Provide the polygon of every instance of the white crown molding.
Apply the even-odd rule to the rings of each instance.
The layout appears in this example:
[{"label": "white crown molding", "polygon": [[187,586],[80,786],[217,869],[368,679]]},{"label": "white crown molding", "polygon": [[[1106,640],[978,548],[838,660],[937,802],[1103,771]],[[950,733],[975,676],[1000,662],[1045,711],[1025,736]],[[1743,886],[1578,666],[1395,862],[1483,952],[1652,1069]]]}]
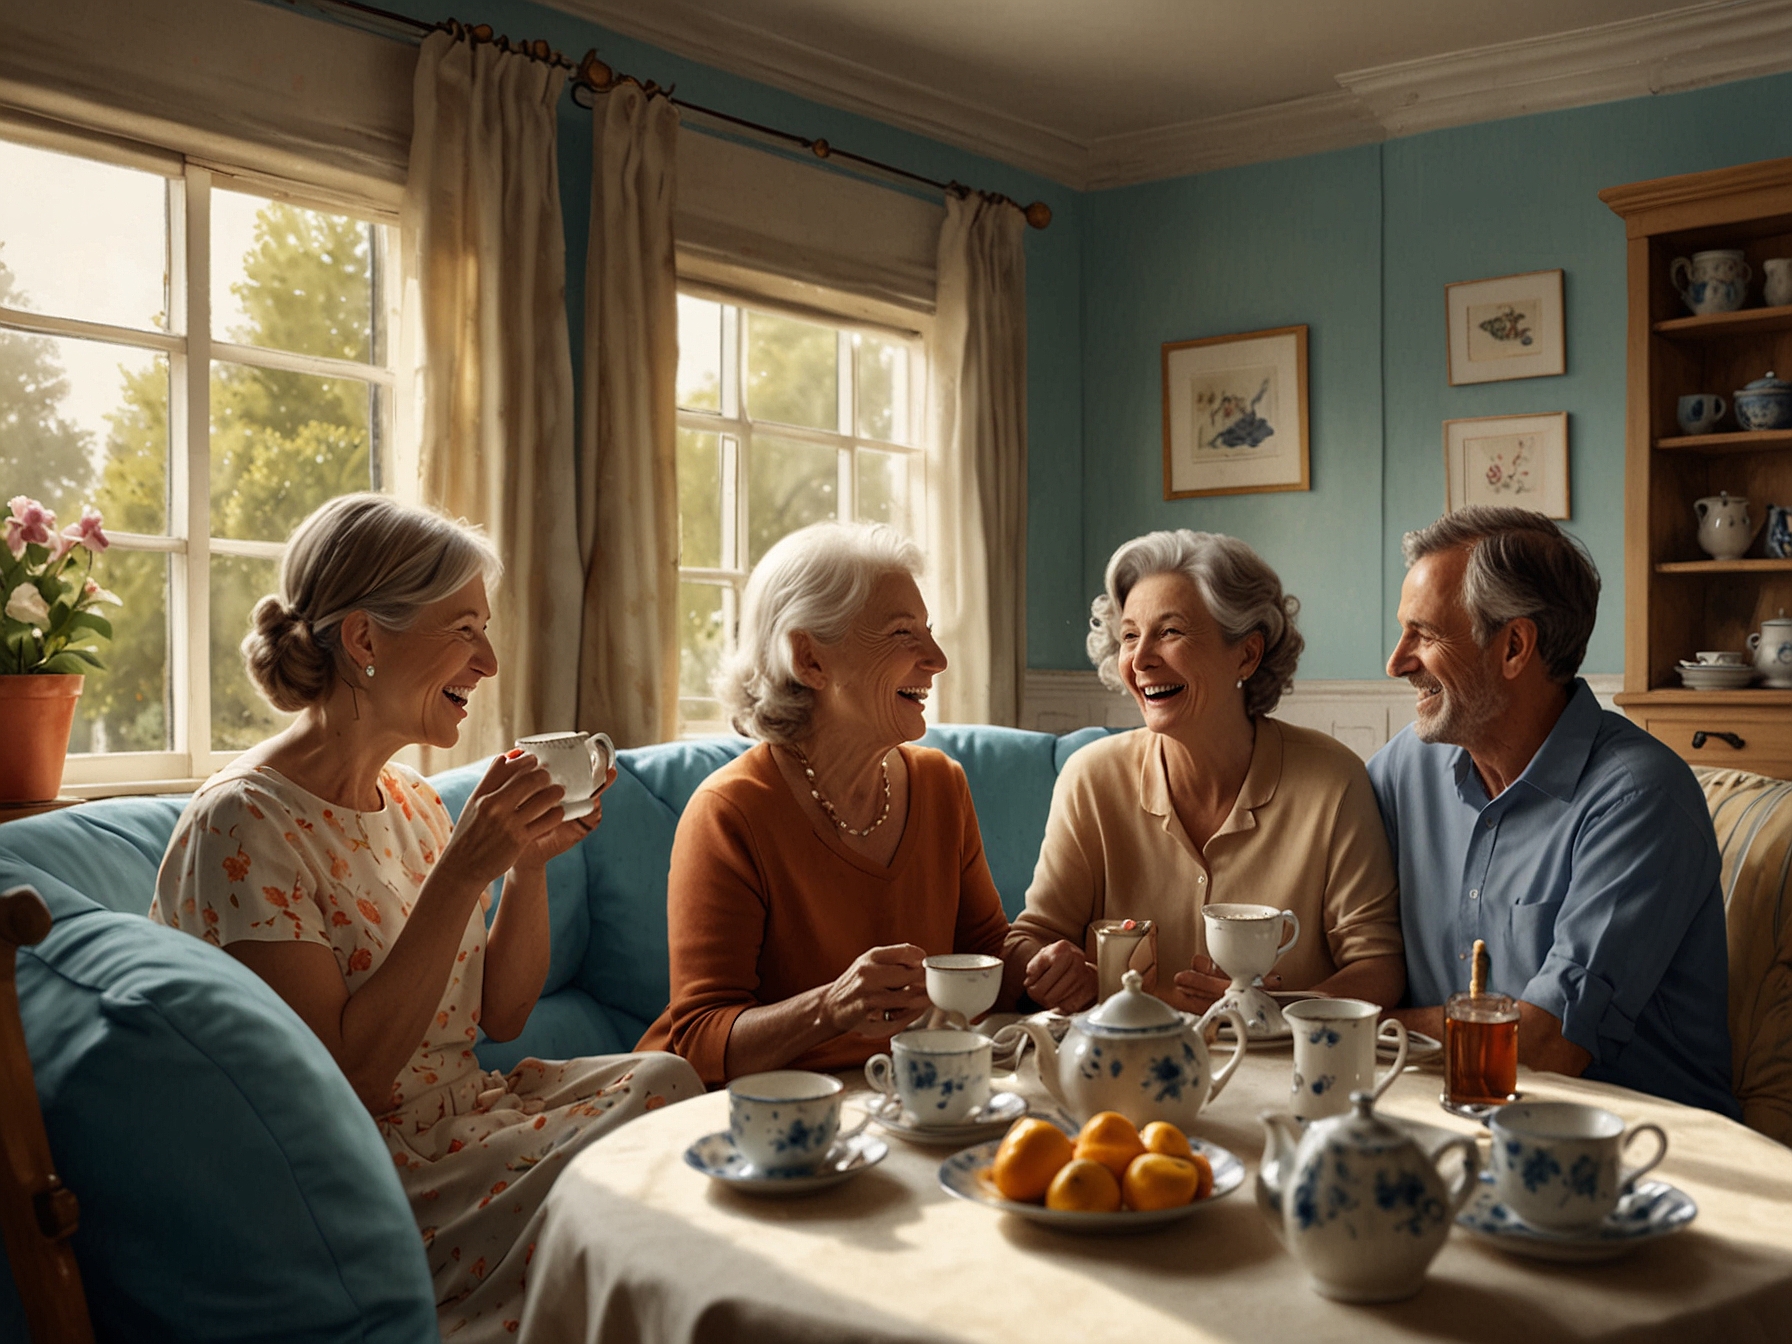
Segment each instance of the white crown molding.
[{"label": "white crown molding", "polygon": [[[987,106],[892,75],[718,13],[702,11],[676,0],[641,5],[638,0],[544,0],[548,5],[628,36],[739,75],[1039,174],[1074,189],[1083,189],[1089,153],[1087,144]],[[650,70],[628,71],[644,79],[663,77]]]},{"label": "white crown molding", "polygon": [[[1725,0],[1563,33],[1339,74],[1340,90],[1206,119],[1081,140],[946,91],[894,76],[681,0],[545,0],[550,6],[697,61],[1026,170],[1079,190],[1117,187],[1256,162],[1329,151],[1442,128],[1693,88],[1792,70],[1792,0]],[[660,71],[626,72],[661,79]]]},{"label": "white crown molding", "polygon": [[1687,89],[1792,70],[1792,0],[1720,0],[1681,10],[1564,33],[1340,74],[1339,84],[1361,98],[1390,136],[1404,136],[1436,129]]},{"label": "white crown molding", "polygon": [[1385,133],[1365,104],[1355,94],[1341,90],[1207,119],[1097,139],[1089,144],[1082,189],[1115,187],[1269,160],[1318,153],[1380,141]]}]

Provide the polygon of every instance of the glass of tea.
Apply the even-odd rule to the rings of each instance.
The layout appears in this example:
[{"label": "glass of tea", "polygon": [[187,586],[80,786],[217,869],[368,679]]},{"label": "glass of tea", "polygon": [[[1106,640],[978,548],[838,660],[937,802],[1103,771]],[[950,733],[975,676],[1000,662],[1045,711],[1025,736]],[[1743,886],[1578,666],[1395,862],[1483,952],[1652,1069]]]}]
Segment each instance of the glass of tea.
[{"label": "glass of tea", "polygon": [[1459,993],[1450,996],[1445,1007],[1444,1034],[1445,1058],[1445,1106],[1451,1108],[1500,1106],[1514,1099],[1516,1092],[1517,1040],[1519,1013],[1516,1001],[1508,995]]}]

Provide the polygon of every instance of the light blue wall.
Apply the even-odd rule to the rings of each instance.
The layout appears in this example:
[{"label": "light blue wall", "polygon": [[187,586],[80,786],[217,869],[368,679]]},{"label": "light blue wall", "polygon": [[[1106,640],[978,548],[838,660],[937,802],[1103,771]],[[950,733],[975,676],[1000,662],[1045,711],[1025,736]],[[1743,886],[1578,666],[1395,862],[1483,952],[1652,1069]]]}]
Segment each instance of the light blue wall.
[{"label": "light blue wall", "polygon": [[[1004,193],[1023,203],[1044,199],[1055,215],[1050,228],[1026,233],[1028,324],[1029,454],[1028,631],[1032,663],[1041,666],[1065,665],[1062,635],[1052,614],[1063,606],[1062,594],[1078,590],[1082,568],[1082,388],[1080,194],[1024,171],[686,59],[527,0],[483,0],[455,8],[430,0],[380,0],[387,7],[430,22],[452,16],[488,24],[513,39],[543,39],[576,61],[591,47],[616,70],[675,89],[693,103],[816,138],[933,178]],[[568,309],[576,363],[581,354],[583,258],[587,247],[592,143],[591,116],[566,98],[561,105],[559,132],[561,187],[569,261]]]},{"label": "light blue wall", "polygon": [[[1084,570],[1081,587],[1057,619],[1079,635],[1062,667],[1088,666],[1079,643],[1108,557],[1118,544],[1143,531],[1174,526],[1226,532],[1251,542],[1278,568],[1287,587],[1303,599],[1302,627],[1309,644],[1302,675],[1344,678],[1375,659],[1381,572],[1381,211],[1377,150],[1373,147],[1091,194],[1084,203]],[[1309,326],[1311,491],[1165,501],[1163,497],[1161,346],[1166,342],[1301,324]]]},{"label": "light blue wall", "polygon": [[[1569,411],[1573,529],[1590,547],[1606,584],[1586,671],[1621,672],[1625,270],[1623,226],[1595,194],[1620,183],[1792,154],[1792,75],[1438,132],[1381,145],[1088,195],[1084,202],[1085,589],[1055,619],[1068,624],[1097,584],[1112,545],[1150,527],[1187,526],[1235,533],[1260,548],[1304,602],[1305,677],[1378,677],[1399,602],[1401,532],[1433,520],[1444,507],[1442,422],[1451,417]],[[1163,501],[1158,342],[1299,323],[1311,326],[1312,493]],[[1558,266],[1565,271],[1568,374],[1453,389],[1446,380],[1444,284]]]}]

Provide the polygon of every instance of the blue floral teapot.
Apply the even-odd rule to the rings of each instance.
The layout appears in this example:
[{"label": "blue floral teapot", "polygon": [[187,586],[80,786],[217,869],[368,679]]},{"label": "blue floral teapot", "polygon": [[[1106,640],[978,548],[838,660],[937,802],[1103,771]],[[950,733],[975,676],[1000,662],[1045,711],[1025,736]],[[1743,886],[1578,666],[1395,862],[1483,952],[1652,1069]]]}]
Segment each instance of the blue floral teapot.
[{"label": "blue floral teapot", "polygon": [[[1416,1293],[1462,1206],[1476,1189],[1479,1161],[1474,1139],[1454,1136],[1428,1156],[1409,1132],[1374,1114],[1372,1093],[1360,1091],[1351,1094],[1352,1111],[1310,1123],[1303,1134],[1291,1114],[1262,1112],[1267,1143],[1258,1173],[1257,1195],[1260,1208],[1321,1295],[1347,1302],[1383,1302],[1403,1299]],[[1462,1168],[1454,1184],[1446,1185],[1437,1160],[1454,1148],[1462,1151]]]},{"label": "blue floral teapot", "polygon": [[[1123,988],[1096,1007],[1073,1018],[1061,1045],[1055,1040],[1043,1016],[1024,1019],[1003,1029],[994,1040],[998,1048],[1014,1047],[1016,1069],[1029,1039],[1036,1051],[1040,1080],[1055,1100],[1081,1124],[1100,1111],[1117,1111],[1139,1126],[1159,1119],[1187,1129],[1206,1103],[1217,1097],[1246,1055],[1246,1024],[1236,1011],[1217,1004],[1200,1017],[1177,1010],[1143,990],[1140,973],[1128,969],[1122,977]],[[1213,1072],[1203,1031],[1215,1017],[1231,1022],[1235,1046],[1220,1071]]]}]

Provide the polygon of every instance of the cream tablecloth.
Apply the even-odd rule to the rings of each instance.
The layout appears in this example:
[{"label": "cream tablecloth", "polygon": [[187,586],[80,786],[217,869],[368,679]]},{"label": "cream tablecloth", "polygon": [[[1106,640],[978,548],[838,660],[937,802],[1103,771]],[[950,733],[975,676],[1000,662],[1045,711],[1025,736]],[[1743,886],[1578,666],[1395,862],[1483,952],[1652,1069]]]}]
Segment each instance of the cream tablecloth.
[{"label": "cream tablecloth", "polygon": [[[1692,1226],[1608,1264],[1560,1265],[1510,1257],[1455,1229],[1418,1296],[1403,1303],[1371,1307],[1337,1304],[1314,1294],[1257,1209],[1252,1192],[1262,1141],[1258,1111],[1285,1106],[1291,1059],[1286,1045],[1252,1053],[1197,1130],[1245,1159],[1251,1172],[1241,1189],[1172,1227],[1129,1237],[1084,1237],[1051,1230],[946,1196],[935,1176],[947,1151],[888,1139],[891,1154],[877,1167],[832,1190],[781,1200],[748,1198],[687,1168],[682,1153],[695,1138],[726,1127],[726,1094],[717,1093],[648,1114],[584,1152],[554,1186],[534,1259],[521,1337],[537,1342],[894,1341],[1297,1341],[1430,1340],[1537,1344],[1557,1340],[1744,1344],[1792,1341],[1792,1151],[1716,1115],[1581,1080],[1521,1072],[1520,1087],[1530,1098],[1590,1101],[1667,1129],[1671,1150],[1656,1174],[1694,1196],[1700,1212]],[[1434,1068],[1411,1068],[1384,1097],[1386,1112],[1473,1133],[1477,1127],[1445,1115],[1435,1103],[1441,1079]],[[1022,1091],[1042,1100],[1029,1062]]]}]

